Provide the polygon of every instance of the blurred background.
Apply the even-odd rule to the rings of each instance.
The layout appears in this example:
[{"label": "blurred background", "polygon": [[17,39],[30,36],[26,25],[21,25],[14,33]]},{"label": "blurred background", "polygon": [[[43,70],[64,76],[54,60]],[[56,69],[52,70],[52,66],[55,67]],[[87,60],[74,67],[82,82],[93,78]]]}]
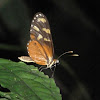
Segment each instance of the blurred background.
[{"label": "blurred background", "polygon": [[[96,68],[95,65],[96,65],[95,60],[95,53],[96,33],[99,29],[98,28],[99,25],[96,19],[99,19],[99,16],[96,18],[94,10],[96,3],[93,1],[87,0],[83,1],[73,0],[22,0],[0,0],[0,58],[4,58],[12,60],[18,62],[18,57],[24,55],[28,55],[27,52],[26,45],[30,38],[29,38],[30,33],[29,32],[32,19],[35,13],[40,12],[44,13],[47,17],[49,21],[51,29],[54,46],[55,52],[56,57],[63,53],[67,51],[72,50],[80,55],[79,57],[73,57],[66,55],[62,56],[60,60],[60,64],[56,66],[55,76],[54,76],[57,86],[60,88],[63,100],[99,100],[98,98],[98,94],[96,94],[96,96],[94,91],[97,86],[98,85],[94,85],[96,79],[95,78],[94,72]],[[46,72],[47,75],[50,71],[49,69],[48,69],[44,71]],[[99,33],[98,35],[97,33],[98,37],[100,37]],[[96,39],[99,41],[99,38]]]}]

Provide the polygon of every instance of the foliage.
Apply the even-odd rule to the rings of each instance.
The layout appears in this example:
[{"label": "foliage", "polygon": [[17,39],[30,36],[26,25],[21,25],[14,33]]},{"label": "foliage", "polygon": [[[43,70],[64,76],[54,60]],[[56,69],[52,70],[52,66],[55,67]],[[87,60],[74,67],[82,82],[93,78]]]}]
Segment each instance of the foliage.
[{"label": "foliage", "polygon": [[25,63],[21,62],[15,62],[5,59],[0,59],[0,83],[3,88],[6,88],[10,90],[10,92],[5,92],[1,91],[0,94],[0,96],[8,100],[8,99],[13,100],[61,100],[61,97],[59,89],[56,85],[53,79],[48,77],[46,74],[45,76],[43,72],[39,72],[39,70],[35,67],[32,65],[26,65]]}]

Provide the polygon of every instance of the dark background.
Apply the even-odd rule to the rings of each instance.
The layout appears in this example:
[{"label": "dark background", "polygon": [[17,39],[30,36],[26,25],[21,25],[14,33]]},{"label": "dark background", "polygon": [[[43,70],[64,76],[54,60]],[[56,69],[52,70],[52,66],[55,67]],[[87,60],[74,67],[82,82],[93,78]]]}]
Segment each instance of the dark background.
[{"label": "dark background", "polygon": [[[96,68],[96,64],[95,61],[96,59],[95,54],[96,56],[95,47],[96,41],[97,39],[99,44],[99,39],[100,35],[98,34],[97,35],[99,36],[96,38],[96,33],[98,33],[99,33],[99,22],[96,20],[99,20],[99,13],[96,18],[95,9],[95,7],[96,3],[88,0],[84,1],[72,0],[0,0],[0,58],[4,58],[9,59],[13,61],[19,61],[18,57],[23,55],[27,55],[26,45],[29,39],[29,31],[31,22],[33,17],[35,13],[40,12],[44,13],[47,17],[49,21],[51,29],[54,46],[55,51],[55,55],[58,56],[64,52],[71,50],[72,50],[80,55],[79,57],[73,57],[66,55],[63,56],[60,60],[60,65],[57,65],[55,73],[55,80],[57,84],[58,87],[60,88],[63,100],[90,100],[94,99],[95,100],[99,100],[98,95],[99,94],[95,94],[95,88],[99,86],[95,85],[94,86],[95,80],[96,81],[94,72]],[[48,69],[49,70],[45,70],[47,75],[51,71]]]}]

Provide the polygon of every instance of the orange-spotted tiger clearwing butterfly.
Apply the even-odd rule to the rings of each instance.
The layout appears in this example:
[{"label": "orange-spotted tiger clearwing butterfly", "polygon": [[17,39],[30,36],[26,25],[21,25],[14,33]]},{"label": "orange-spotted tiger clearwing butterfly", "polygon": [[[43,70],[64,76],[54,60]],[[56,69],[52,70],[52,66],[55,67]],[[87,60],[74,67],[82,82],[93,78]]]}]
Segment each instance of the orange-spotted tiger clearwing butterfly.
[{"label": "orange-spotted tiger clearwing butterfly", "polygon": [[[43,13],[39,12],[37,13],[36,13],[32,21],[30,31],[30,40],[27,44],[27,48],[29,56],[24,56],[18,57],[21,61],[28,62],[33,62],[40,65],[44,65],[48,66],[45,68],[52,68],[53,65],[57,65],[55,64],[60,62],[59,61],[58,59],[54,59],[54,51],[53,42],[50,29],[49,23],[46,17]],[[73,53],[73,51],[69,51],[64,53],[57,58],[59,58],[63,55],[67,53]],[[78,56],[78,54],[74,54],[71,56]]]}]

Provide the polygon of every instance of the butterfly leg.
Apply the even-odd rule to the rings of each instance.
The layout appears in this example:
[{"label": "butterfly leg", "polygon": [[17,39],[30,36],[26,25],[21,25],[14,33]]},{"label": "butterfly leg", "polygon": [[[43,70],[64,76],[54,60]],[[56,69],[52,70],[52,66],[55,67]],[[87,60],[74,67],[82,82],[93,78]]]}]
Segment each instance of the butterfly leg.
[{"label": "butterfly leg", "polygon": [[42,66],[38,68],[39,70],[39,71],[45,66]]},{"label": "butterfly leg", "polygon": [[[51,78],[54,78],[54,73],[56,68],[56,64],[54,65],[50,68],[52,73]],[[52,68],[53,68],[53,69],[52,70]]]},{"label": "butterfly leg", "polygon": [[43,66],[42,65],[39,69],[40,72],[45,69],[47,69],[47,67]]},{"label": "butterfly leg", "polygon": [[40,72],[44,70],[45,69],[49,69],[47,67],[43,68],[45,66],[42,66],[40,70]]}]

